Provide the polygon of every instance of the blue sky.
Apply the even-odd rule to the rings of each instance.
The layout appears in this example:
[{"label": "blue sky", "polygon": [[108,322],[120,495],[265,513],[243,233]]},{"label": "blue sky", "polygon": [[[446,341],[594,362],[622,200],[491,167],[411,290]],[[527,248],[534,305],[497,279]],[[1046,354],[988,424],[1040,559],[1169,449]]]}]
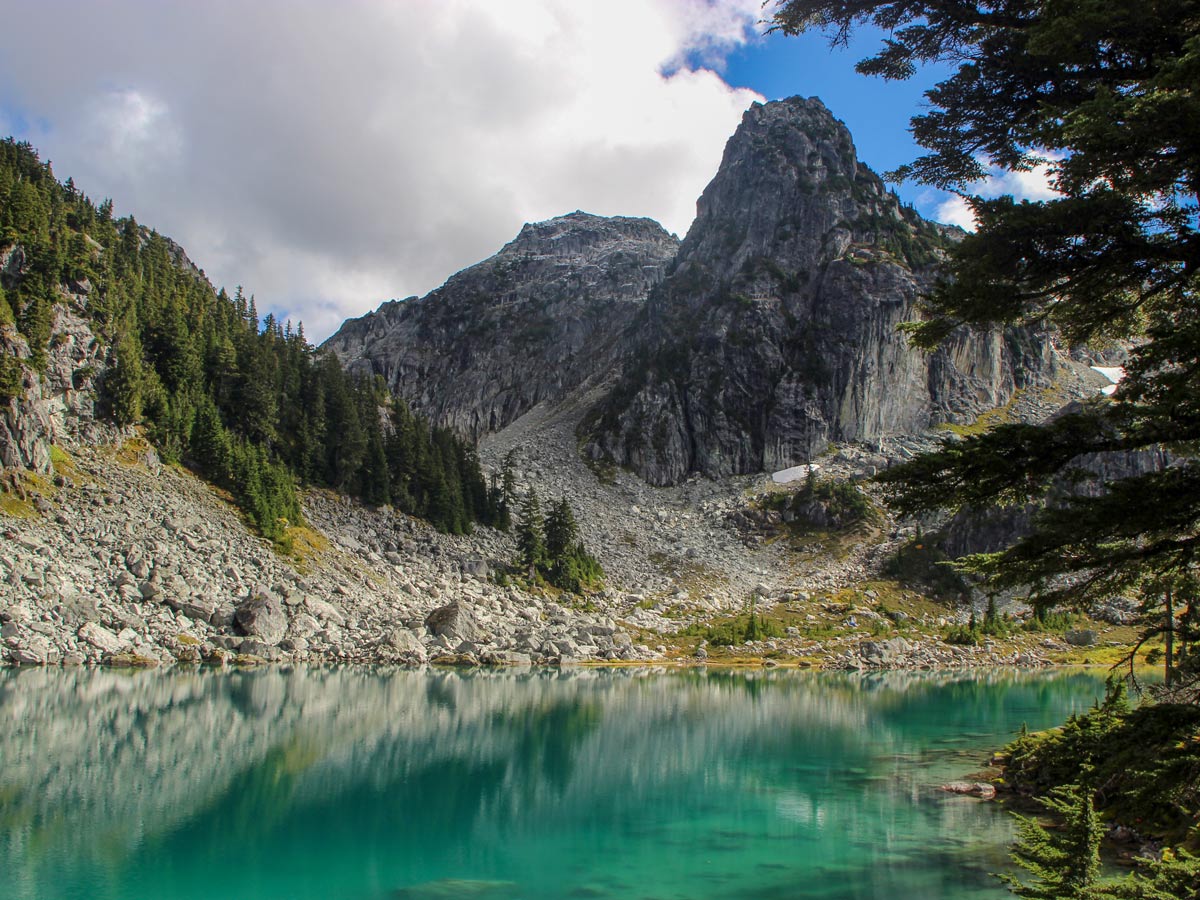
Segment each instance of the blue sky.
[{"label": "blue sky", "polygon": [[[909,133],[910,118],[925,109],[924,91],[952,73],[950,66],[933,66],[922,69],[909,81],[892,81],[860,75],[853,69],[856,63],[874,52],[883,36],[874,29],[857,33],[848,47],[831,47],[823,35],[812,34],[790,37],[775,33],[743,46],[728,55],[722,75],[732,87],[749,87],[770,100],[796,95],[817,96],[847,125],[853,135],[860,160],[881,174],[915,158],[922,152]],[[909,182],[893,186],[906,202],[917,205],[923,213],[931,216],[947,194]]]},{"label": "blue sky", "polygon": [[[761,38],[762,0],[348,0],[335,5],[315,0],[106,0],[46,0],[9,3],[0,37],[0,132],[28,140],[92,198],[113,197],[117,210],[176,239],[217,286],[243,285],[262,311],[304,322],[310,338],[323,340],[347,317],[362,315],[388,299],[427,293],[456,271],[497,252],[524,224],[582,209],[599,214],[649,216],[682,236],[694,216],[696,199],[715,173],[725,143],[752,102],[798,94],[819,97],[850,127],[862,160],[880,173],[916,156],[907,125],[938,72],[924,71],[910,82],[892,83],[856,74],[853,64],[878,44],[874,34],[833,51],[822,36]],[[905,184],[897,192],[926,216],[969,224],[960,201]],[[1036,196],[1045,187],[1036,178],[991,180],[985,190]],[[80,47],[121,49],[80,53]]]}]

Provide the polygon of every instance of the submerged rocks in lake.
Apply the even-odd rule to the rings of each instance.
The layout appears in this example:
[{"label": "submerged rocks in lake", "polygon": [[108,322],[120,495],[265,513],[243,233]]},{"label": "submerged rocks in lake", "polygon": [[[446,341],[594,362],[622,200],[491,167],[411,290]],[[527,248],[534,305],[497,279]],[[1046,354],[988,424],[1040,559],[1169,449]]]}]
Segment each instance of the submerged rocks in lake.
[{"label": "submerged rocks in lake", "polygon": [[996,789],[993,785],[983,782],[950,782],[942,786],[942,790],[947,792],[966,796],[970,796],[985,800],[995,799]]}]

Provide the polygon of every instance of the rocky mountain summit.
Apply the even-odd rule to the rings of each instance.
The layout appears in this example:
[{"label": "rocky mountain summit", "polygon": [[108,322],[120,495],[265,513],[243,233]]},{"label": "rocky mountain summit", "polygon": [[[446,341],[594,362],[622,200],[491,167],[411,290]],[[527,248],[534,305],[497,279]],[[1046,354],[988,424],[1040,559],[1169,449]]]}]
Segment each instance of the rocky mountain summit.
[{"label": "rocky mountain summit", "polygon": [[719,171],[699,200],[697,218],[682,245],[671,275],[653,294],[645,310],[644,348],[589,424],[589,453],[630,467],[655,484],[675,483],[692,471],[714,476],[784,468],[813,459],[831,443],[852,441],[878,446],[890,438],[923,433],[938,423],[972,421],[981,411],[1005,404],[1019,388],[1043,381],[1053,366],[1048,340],[1028,333],[961,331],[950,346],[928,355],[909,348],[898,326],[917,317],[919,296],[930,288],[954,230],[925,221],[903,205],[857,157],[849,132],[818,100],[795,98],[752,107],[727,145]]},{"label": "rocky mountain summit", "polygon": [[353,371],[382,375],[390,389],[405,398],[414,410],[473,438],[503,428],[543,400],[558,401],[575,389],[618,372],[633,344],[628,329],[678,250],[678,240],[650,219],[606,218],[579,212],[527,226],[496,255],[459,273],[425,298],[390,302],[364,317],[347,321],[325,344]]},{"label": "rocky mountain summit", "polygon": [[504,427],[541,401],[562,402],[573,390],[611,383],[583,424],[582,435],[588,456],[629,468],[654,485],[675,484],[696,472],[712,477],[779,469],[809,461],[833,442],[858,442],[878,446],[892,438],[924,433],[939,423],[970,422],[983,411],[1006,404],[1020,388],[1047,383],[1055,366],[1048,338],[1027,331],[961,331],[948,347],[930,355],[910,349],[897,326],[919,316],[918,298],[934,284],[938,263],[956,230],[922,220],[858,160],[850,133],[818,99],[795,98],[752,106],[727,145],[721,167],[698,201],[698,217],[681,245],[650,220],[571,215],[529,226],[493,258],[459,273],[425,298],[390,303],[346,325],[326,344],[353,370],[378,373],[419,412],[475,437]]}]

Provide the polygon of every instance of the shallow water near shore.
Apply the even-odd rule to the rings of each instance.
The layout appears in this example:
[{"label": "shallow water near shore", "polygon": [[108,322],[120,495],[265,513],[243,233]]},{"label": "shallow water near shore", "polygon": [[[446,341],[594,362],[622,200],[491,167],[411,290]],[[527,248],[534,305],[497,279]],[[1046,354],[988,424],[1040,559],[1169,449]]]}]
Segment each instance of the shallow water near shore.
[{"label": "shallow water near shore", "polygon": [[970,774],[1025,722],[1032,730],[1056,724],[1103,696],[1103,677],[1082,672],[838,675],[825,673],[613,670],[469,672],[353,669],[124,672],[97,670],[0,670],[0,897],[32,900],[178,898],[369,900],[628,898],[636,900],[739,900],[1007,897],[990,873],[1005,867],[1012,822],[998,806],[941,792],[938,785]]}]

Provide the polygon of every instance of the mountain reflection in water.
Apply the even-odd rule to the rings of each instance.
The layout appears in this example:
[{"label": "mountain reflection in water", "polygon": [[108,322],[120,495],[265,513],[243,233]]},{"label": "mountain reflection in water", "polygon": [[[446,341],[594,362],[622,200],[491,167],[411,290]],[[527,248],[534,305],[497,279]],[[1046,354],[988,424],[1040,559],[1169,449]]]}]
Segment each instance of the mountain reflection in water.
[{"label": "mountain reflection in water", "polygon": [[834,675],[821,673],[615,670],[467,672],[350,668],[305,670],[121,672],[98,670],[0,670],[0,898],[351,898],[738,898],[1005,897],[987,873],[1003,866],[1011,823],[995,807],[937,791],[940,782],[968,774],[1023,723],[1042,728],[1086,707],[1104,692],[1101,677],[1077,673],[1017,673]]}]

